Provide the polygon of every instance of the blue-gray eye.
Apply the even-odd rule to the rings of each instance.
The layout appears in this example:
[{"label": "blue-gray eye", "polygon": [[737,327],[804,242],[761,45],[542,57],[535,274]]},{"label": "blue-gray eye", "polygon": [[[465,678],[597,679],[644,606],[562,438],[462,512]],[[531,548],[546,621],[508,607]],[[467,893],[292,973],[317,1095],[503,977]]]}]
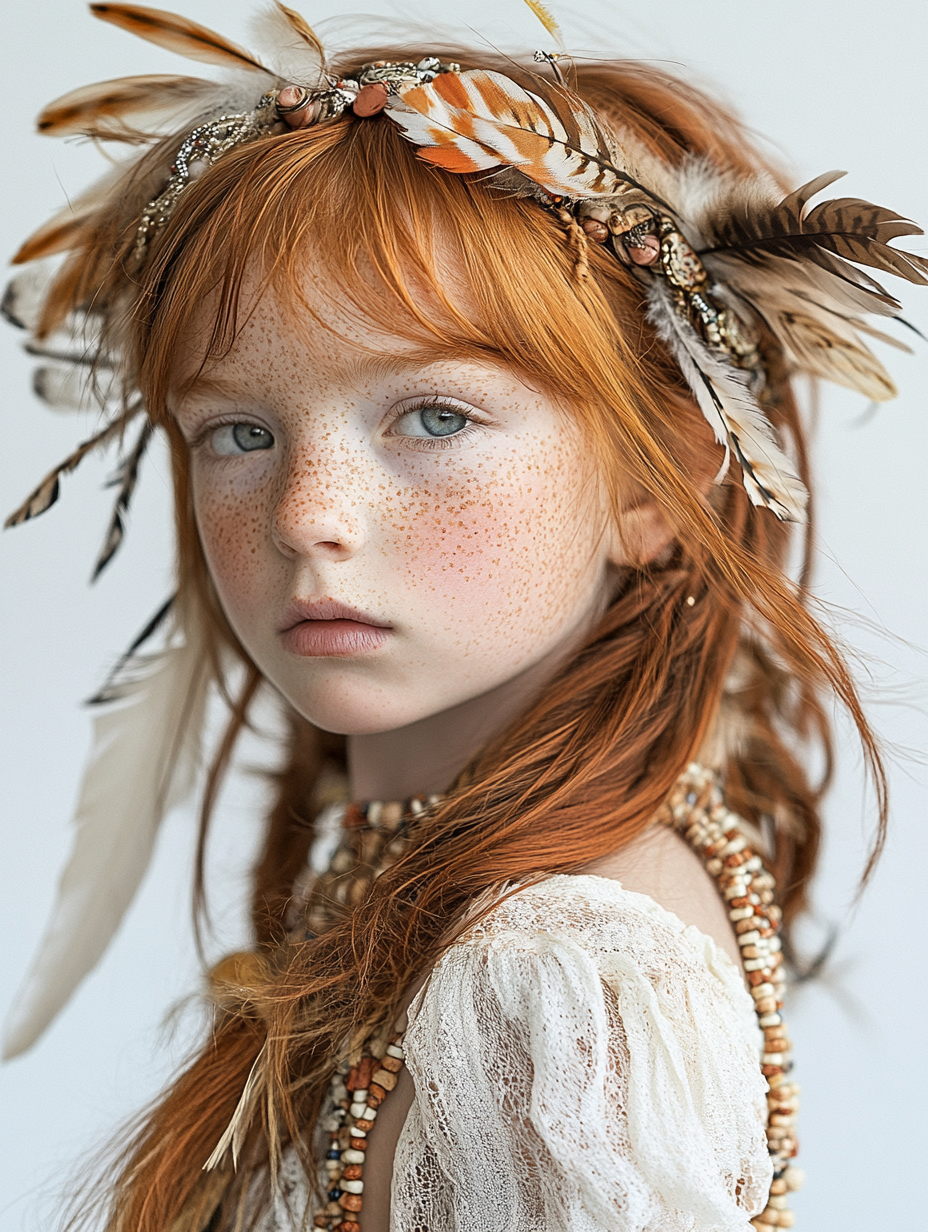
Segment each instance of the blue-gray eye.
[{"label": "blue-gray eye", "polygon": [[415,409],[401,416],[394,431],[399,435],[423,438],[428,437],[447,437],[458,433],[468,426],[471,421],[467,416],[446,405],[432,405]]},{"label": "blue-gray eye", "polygon": [[428,407],[421,411],[421,421],[429,434],[435,436],[446,436],[455,434],[465,428],[469,422],[467,417],[448,408]]},{"label": "blue-gray eye", "polygon": [[271,449],[274,444],[274,438],[271,432],[259,425],[247,423],[227,424],[217,429],[212,438],[212,445],[215,453],[221,456],[232,456],[247,452]]}]

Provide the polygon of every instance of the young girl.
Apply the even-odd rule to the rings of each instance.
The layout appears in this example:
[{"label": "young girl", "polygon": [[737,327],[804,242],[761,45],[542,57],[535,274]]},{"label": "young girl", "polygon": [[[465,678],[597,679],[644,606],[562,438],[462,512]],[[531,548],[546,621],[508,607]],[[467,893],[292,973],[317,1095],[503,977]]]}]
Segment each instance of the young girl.
[{"label": "young girl", "polygon": [[[203,1049],[129,1143],[108,1206],[113,1229],[331,1228],[358,1229],[765,1229],[791,1226],[796,1095],[782,1014],[782,925],[801,911],[818,844],[818,790],[804,767],[816,743],[828,754],[828,693],[850,709],[879,781],[880,762],[845,666],[786,569],[795,526],[807,521],[806,448],[789,381],[799,371],[832,378],[881,400],[892,382],[861,340],[863,312],[896,315],[896,301],[854,262],[925,283],[928,263],[886,245],[916,227],[860,200],[808,204],[833,176],[787,195],[731,118],[667,74],[632,64],[575,64],[560,51],[526,64],[432,46],[357,49],[330,63],[306,22],[286,8],[266,19],[260,58],[160,11],[97,4],[97,16],[240,74],[223,88],[188,79],[127,79],[65,96],[43,115],[45,130],[140,142],[152,148],[24,245],[19,260],[70,253],[35,307],[17,282],[7,308],[54,355],[67,327],[108,415],[101,433],[41,483],[12,521],[41,514],[57,497],[58,477],[92,447],[126,439],[118,502],[100,564],[115,552],[142,455],[155,427],[171,442],[178,525],[177,593],[101,693],[100,748],[81,800],[82,830],[54,930],[12,1027],[11,1050],[27,1046],[103,947],[141,875],[157,820],[184,783],[211,683],[224,689],[233,715],[209,776],[204,817],[257,697],[272,690],[287,721],[286,755],[253,886],[254,946],[212,969],[213,1027]],[[139,657],[156,633],[165,643],[157,661]]]}]

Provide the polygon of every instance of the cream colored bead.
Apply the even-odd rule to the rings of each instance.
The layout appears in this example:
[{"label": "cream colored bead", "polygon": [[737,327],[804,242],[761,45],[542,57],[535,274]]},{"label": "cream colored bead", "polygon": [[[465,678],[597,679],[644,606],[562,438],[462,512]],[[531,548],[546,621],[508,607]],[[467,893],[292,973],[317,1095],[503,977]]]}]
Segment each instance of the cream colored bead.
[{"label": "cream colored bead", "polygon": [[729,919],[733,922],[753,917],[755,909],[751,906],[737,908],[732,909],[728,911]]},{"label": "cream colored bead", "polygon": [[341,1156],[342,1163],[347,1164],[363,1164],[365,1161],[365,1153],[352,1148],[348,1148],[342,1151]]},{"label": "cream colored bead", "polygon": [[761,940],[759,931],[754,930],[744,932],[736,937],[739,946],[753,945]]},{"label": "cream colored bead", "polygon": [[793,1166],[789,1166],[786,1170],[783,1178],[789,1190],[794,1191],[798,1191],[803,1185],[805,1178],[805,1174],[800,1168]]},{"label": "cream colored bead", "polygon": [[778,1211],[786,1209],[787,1201],[788,1200],[785,1194],[771,1194],[768,1200],[768,1209],[771,1208]]},{"label": "cream colored bead", "polygon": [[755,1001],[761,1000],[765,998],[774,996],[776,990],[773,984],[766,982],[752,987],[750,991],[752,996]]},{"label": "cream colored bead", "polygon": [[366,1108],[366,1104],[357,1102],[350,1105],[349,1112],[351,1116],[357,1119],[363,1119],[367,1110]]},{"label": "cream colored bead", "polygon": [[359,1194],[363,1193],[365,1183],[361,1180],[343,1180],[339,1183],[339,1187],[345,1192],[353,1194]]},{"label": "cream colored bead", "polygon": [[778,1012],[763,1015],[758,1019],[759,1025],[763,1028],[782,1025],[782,1017]]},{"label": "cream colored bead", "polygon": [[402,1060],[405,1056],[404,1050],[397,1045],[391,1043],[386,1046],[386,1054],[388,1055]]}]

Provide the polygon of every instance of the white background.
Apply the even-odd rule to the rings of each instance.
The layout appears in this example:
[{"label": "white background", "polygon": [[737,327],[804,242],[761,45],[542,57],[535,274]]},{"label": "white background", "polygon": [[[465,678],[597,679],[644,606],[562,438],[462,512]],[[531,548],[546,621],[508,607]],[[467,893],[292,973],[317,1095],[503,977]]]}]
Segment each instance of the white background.
[{"label": "white background", "polygon": [[[842,932],[828,977],[795,995],[790,1017],[804,1090],[801,1135],[808,1184],[795,1203],[803,1229],[852,1232],[924,1226],[925,1095],[926,769],[905,750],[926,749],[926,497],[928,346],[917,343],[914,357],[887,354],[901,397],[868,418],[862,397],[828,390],[820,411],[815,452],[820,494],[817,594],[836,608],[835,622],[856,651],[875,721],[894,749],[892,830],[885,858],[859,907],[852,902],[872,819],[853,739],[842,727],[839,783],[829,800],[827,845],[815,900],[820,932],[835,924]],[[38,941],[69,844],[69,816],[88,742],[89,722],[79,703],[169,590],[169,485],[162,457],[147,465],[128,544],[93,590],[86,580],[109,509],[105,465],[93,460],[63,483],[63,500],[47,517],[2,536],[3,569],[3,1002],[7,1005]],[[763,0],[654,0],[648,5],[587,0],[581,9],[558,8],[570,48],[664,61],[699,81],[709,81],[790,161],[798,183],[837,166],[852,173],[841,187],[928,222],[924,79],[928,7],[918,0]],[[175,1036],[162,1024],[166,1010],[197,988],[198,974],[187,915],[193,815],[181,811],[169,819],[144,889],[104,961],[36,1049],[4,1068],[1,1229],[49,1228],[60,1197],[84,1168],[76,1161],[160,1089],[199,1024],[195,1010],[181,1015]],[[200,71],[91,18],[78,0],[34,0],[6,9],[2,76],[5,203],[0,252],[6,260],[24,236],[103,168],[96,150],[33,137],[30,121],[44,103],[79,84],[129,73]],[[13,329],[3,328],[2,508],[12,508],[88,426],[44,409],[29,394],[30,368]],[[259,779],[245,773],[227,794],[218,823],[212,865],[218,953],[240,942],[244,871],[258,828]],[[368,11],[421,19],[443,35],[480,36],[511,49],[546,45],[543,34],[517,0],[436,0],[399,10],[382,1]],[[250,6],[240,0],[188,0],[184,12],[245,43]],[[928,332],[927,294],[900,284],[908,318]],[[333,10],[315,4],[305,15],[315,23]]]}]

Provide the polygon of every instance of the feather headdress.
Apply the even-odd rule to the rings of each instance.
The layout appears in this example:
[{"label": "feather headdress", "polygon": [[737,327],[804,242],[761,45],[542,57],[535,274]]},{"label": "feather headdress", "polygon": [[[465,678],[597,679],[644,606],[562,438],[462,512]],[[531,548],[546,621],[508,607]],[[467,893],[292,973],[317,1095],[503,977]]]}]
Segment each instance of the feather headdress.
[{"label": "feather headdress", "polygon": [[[298,12],[277,2],[255,22],[256,55],[187,18],[133,4],[92,4],[94,16],[185,57],[223,70],[221,82],[161,73],[110,80],[71,91],[48,106],[39,117],[40,133],[144,146],[171,136],[173,158],[151,182],[152,196],[140,209],[129,281],[135,278],[181,197],[204,169],[238,145],[341,118],[395,124],[431,165],[453,174],[476,174],[505,193],[531,198],[566,228],[577,256],[576,277],[588,276],[588,248],[598,244],[640,280],[652,327],[675,360],[727,457],[739,467],[750,501],[784,519],[803,520],[806,495],[763,409],[765,376],[759,340],[772,340],[792,371],[838,381],[877,401],[894,396],[892,381],[865,342],[869,336],[902,345],[871,327],[866,316],[897,317],[901,306],[873,275],[887,273],[928,285],[928,260],[891,247],[891,241],[922,231],[892,211],[853,198],[812,202],[840,173],[829,173],[786,196],[765,174],[740,175],[692,158],[672,167],[614,123],[606,124],[567,83],[558,63],[568,58],[556,23],[541,0],[527,0],[558,49],[534,55],[543,69],[519,83],[501,72],[461,68],[431,55],[415,63],[375,61],[342,78],[330,72],[320,40]],[[145,871],[161,815],[190,786],[208,683],[200,633],[186,621],[172,632],[161,657],[131,660],[132,671],[101,699],[93,756],[81,791],[74,851],[62,880],[53,921],[7,1031],[8,1056],[29,1046],[103,952]],[[75,313],[51,336],[42,327],[48,260],[79,246],[123,182],[124,165],[27,239],[14,261],[31,266],[11,284],[2,304],[6,318],[31,333],[27,348],[41,359],[35,390],[55,407],[96,405],[104,415],[101,428],[44,478],[6,523],[14,526],[47,510],[58,498],[61,479],[90,452],[128,441],[115,476],[116,500],[94,575],[107,565],[123,538],[126,515],[152,429],[118,348],[93,311]]]}]

